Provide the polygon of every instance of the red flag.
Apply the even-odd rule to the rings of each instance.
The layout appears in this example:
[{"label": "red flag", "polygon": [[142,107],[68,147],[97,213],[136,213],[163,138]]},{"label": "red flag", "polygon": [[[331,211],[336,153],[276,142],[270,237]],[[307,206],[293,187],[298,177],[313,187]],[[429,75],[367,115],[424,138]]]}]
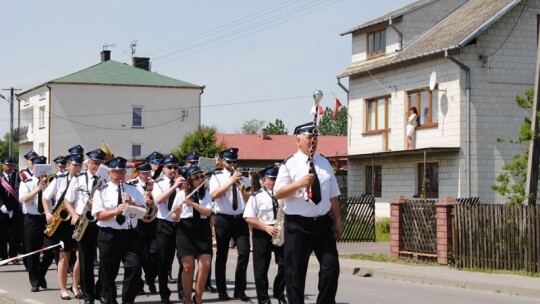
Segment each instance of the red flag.
[{"label": "red flag", "polygon": [[318,105],[319,115],[323,115],[324,111],[322,107],[323,106],[319,106]]},{"label": "red flag", "polygon": [[335,100],[335,104],[333,114],[333,118],[336,119],[337,119],[337,117],[339,109],[342,105],[339,99],[336,98]]}]

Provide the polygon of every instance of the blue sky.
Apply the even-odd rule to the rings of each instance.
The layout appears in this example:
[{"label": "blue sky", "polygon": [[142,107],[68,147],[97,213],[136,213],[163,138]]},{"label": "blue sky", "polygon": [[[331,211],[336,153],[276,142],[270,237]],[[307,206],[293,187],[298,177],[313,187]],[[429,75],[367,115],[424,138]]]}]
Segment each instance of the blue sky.
[{"label": "blue sky", "polygon": [[[99,63],[104,43],[117,45],[111,48],[111,59],[121,62],[131,63],[131,42],[137,40],[136,56],[150,57],[153,72],[200,85],[207,85],[202,98],[202,124],[217,126],[221,133],[238,133],[244,122],[253,119],[273,122],[278,118],[283,120],[290,133],[296,125],[312,120],[310,109],[313,104],[312,91],[320,88],[325,94],[321,104],[333,108],[333,93],[346,104],[346,94],[337,86],[336,76],[351,62],[351,35],[339,36],[341,32],[407,4],[413,0],[372,1],[362,0],[306,0],[286,1],[278,0],[256,1],[240,0],[218,1],[153,1],[129,0],[52,1],[8,1],[4,3],[0,31],[3,42],[0,81],[1,89],[12,87],[26,89]],[[0,99],[0,133],[9,132],[9,104]],[[2,95],[9,97],[9,91],[1,91]]]}]

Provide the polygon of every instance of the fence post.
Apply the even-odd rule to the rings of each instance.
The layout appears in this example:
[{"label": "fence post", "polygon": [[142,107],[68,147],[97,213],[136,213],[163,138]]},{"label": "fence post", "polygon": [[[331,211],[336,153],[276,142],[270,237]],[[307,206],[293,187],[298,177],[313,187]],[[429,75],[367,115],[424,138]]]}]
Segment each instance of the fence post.
[{"label": "fence post", "polygon": [[393,198],[390,204],[390,236],[391,244],[390,242],[391,250],[391,257],[395,258],[399,257],[399,253],[403,247],[403,241],[401,238],[400,219],[401,207],[406,201],[406,197],[402,196],[397,196]]},{"label": "fence post", "polygon": [[452,252],[452,246],[453,242],[452,233],[452,212],[457,202],[454,198],[448,196],[441,199],[435,204],[436,208],[436,215],[437,237],[437,262],[442,265],[448,265],[448,252]]}]

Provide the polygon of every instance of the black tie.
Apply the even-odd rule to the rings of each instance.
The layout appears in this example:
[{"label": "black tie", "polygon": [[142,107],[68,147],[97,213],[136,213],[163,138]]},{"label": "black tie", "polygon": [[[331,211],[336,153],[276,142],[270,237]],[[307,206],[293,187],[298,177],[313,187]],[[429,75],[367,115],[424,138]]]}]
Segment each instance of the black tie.
[{"label": "black tie", "polygon": [[275,198],[272,193],[265,188],[264,189],[271,198],[272,199],[272,203],[274,219],[276,219],[277,215],[278,207],[279,209],[279,204]]},{"label": "black tie", "polygon": [[38,193],[38,210],[39,214],[43,214],[44,212],[44,208],[42,202],[42,191],[41,189]]},{"label": "black tie", "polygon": [[[196,207],[192,207],[193,211],[193,219],[198,221],[198,219],[199,221],[201,216],[200,213],[194,208]],[[193,201],[195,204],[199,204],[198,192],[197,194],[193,195]]]},{"label": "black tie", "polygon": [[93,176],[93,177],[92,189],[96,186],[98,181],[98,177],[97,176]]},{"label": "black tie", "polygon": [[[175,191],[169,196],[168,201],[168,210],[170,211],[173,205],[174,200],[176,196],[176,191]],[[171,179],[170,182],[170,187],[172,187],[173,186],[175,182],[174,179]]]},{"label": "black tie", "polygon": [[232,198],[233,196],[232,208],[233,210],[237,210],[238,208],[238,199],[237,188],[236,183],[232,185]]},{"label": "black tie", "polygon": [[[122,225],[125,221],[126,220],[125,216],[120,214],[116,216],[116,220],[119,225]],[[118,191],[118,200],[117,205],[123,204],[122,203],[122,198],[120,185],[119,184]]]},{"label": "black tie", "polygon": [[315,168],[313,160],[310,164],[310,173],[313,173],[315,177],[313,182],[311,186],[312,199],[313,203],[317,205],[321,200],[321,193],[320,182],[317,174]]}]

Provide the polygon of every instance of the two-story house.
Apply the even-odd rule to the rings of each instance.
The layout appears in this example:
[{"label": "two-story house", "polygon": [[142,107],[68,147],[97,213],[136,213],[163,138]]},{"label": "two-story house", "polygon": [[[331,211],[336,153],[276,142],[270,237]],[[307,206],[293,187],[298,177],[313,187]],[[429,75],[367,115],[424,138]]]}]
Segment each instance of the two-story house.
[{"label": "two-story house", "polygon": [[[342,33],[352,36],[352,63],[337,79],[349,77],[349,158],[348,183],[349,195],[372,194],[376,195],[378,215],[388,215],[387,203],[396,195],[435,197],[467,197],[478,196],[482,202],[506,202],[491,187],[504,164],[511,162],[514,153],[524,149],[508,142],[499,144],[498,137],[515,138],[519,127],[530,113],[517,107],[513,98],[534,86],[540,4],[538,0],[424,0],[415,2]],[[407,150],[406,129],[409,109],[414,106],[419,110],[420,125],[415,130],[413,148]]]},{"label": "two-story house", "polygon": [[57,156],[67,154],[67,149],[78,144],[91,151],[102,146],[102,141],[107,142],[113,153],[129,159],[139,159],[156,150],[166,153],[176,148],[186,133],[194,131],[200,123],[200,113],[201,95],[205,87],[196,85],[151,72],[148,58],[134,57],[134,66],[110,60],[110,51],[106,50],[101,53],[101,62],[88,68],[42,84],[18,94],[19,106],[18,131],[20,155],[19,162],[24,168],[23,155],[31,149],[51,160]]}]

